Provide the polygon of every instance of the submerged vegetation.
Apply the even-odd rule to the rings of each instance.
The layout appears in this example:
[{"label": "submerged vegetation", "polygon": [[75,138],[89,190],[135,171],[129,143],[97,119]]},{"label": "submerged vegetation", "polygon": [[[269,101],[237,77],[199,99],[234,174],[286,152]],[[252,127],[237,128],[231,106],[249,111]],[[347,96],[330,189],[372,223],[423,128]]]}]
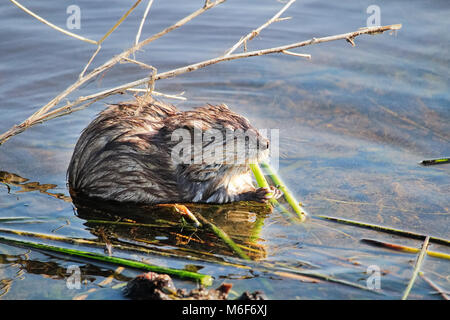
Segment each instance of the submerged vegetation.
[{"label": "submerged vegetation", "polygon": [[[45,222],[46,217],[26,217],[6,216],[0,217],[0,243],[44,253],[56,261],[74,261],[99,268],[91,273],[120,283],[113,284],[102,282],[98,288],[122,289],[132,276],[119,277],[115,267],[173,275],[186,286],[202,286],[218,285],[220,281],[262,280],[254,285],[269,292],[278,290],[269,281],[284,280],[310,288],[305,294],[328,297],[322,292],[312,292],[320,285],[332,285],[351,297],[399,298],[406,299],[411,296],[419,275],[428,286],[420,292],[420,297],[430,293],[448,300],[448,293],[428,277],[426,255],[448,264],[449,254],[444,252],[450,244],[450,240],[388,226],[323,215],[310,215],[284,182],[286,175],[277,172],[267,163],[250,166],[259,187],[277,186],[285,196],[280,200],[271,199],[269,205],[250,202],[244,202],[221,205],[187,204],[171,204],[155,206],[120,205],[116,203],[67,196],[60,192],[51,192],[57,185],[30,181],[16,174],[0,170],[0,183],[12,194],[38,191],[40,196],[49,196],[62,203],[68,204],[73,201],[73,209],[77,218],[81,220],[89,235],[84,238],[71,236],[69,221],[49,234],[15,229],[13,224],[27,222],[30,226]],[[90,68],[106,40],[142,1],[138,0],[98,41],[82,37],[76,39],[98,46],[75,82],[28,118],[0,135],[0,146],[9,139],[35,125],[85,108],[107,97],[128,91],[180,99],[185,97],[169,95],[155,91],[155,82],[222,62],[262,55],[277,53],[311,59],[311,55],[296,53],[289,50],[336,40],[344,40],[353,45],[357,36],[400,30],[401,24],[367,28],[338,35],[311,39],[282,46],[252,51],[247,51],[247,44],[271,24],[285,20],[281,16],[295,0],[288,1],[275,15],[256,29],[245,35],[221,56],[160,73],[157,68],[137,60],[135,56],[142,47],[158,39],[226,1],[205,1],[204,6],[165,29],[141,41],[140,34],[153,1],[149,1],[133,46],[95,68]],[[351,249],[328,243],[332,250],[324,253],[319,246],[310,245],[309,251],[329,258],[329,265],[315,261],[303,250],[286,253],[284,257],[291,255],[296,262],[270,259],[274,250],[284,251],[283,242],[274,248],[268,246],[263,226],[267,225],[268,217],[272,217],[271,223],[278,223],[284,227],[280,237],[290,238],[291,234],[308,234],[322,244],[322,233],[329,232],[337,237],[360,238],[359,242],[372,250],[361,256],[342,257],[334,251],[345,250],[352,253]],[[134,64],[149,70],[150,76],[68,101],[67,96],[92,80],[102,76],[115,65],[121,63]],[[386,255],[388,260],[394,255],[402,262],[395,265],[396,272],[379,271],[379,277],[391,278],[380,288],[368,286],[366,281],[372,260]],[[13,261],[25,270],[33,268],[22,258],[30,252],[14,254],[0,254],[0,264],[8,264]],[[10,1],[35,18],[51,27],[55,26],[15,1]],[[0,280],[0,297],[6,294],[14,281]],[[448,162],[447,158],[422,161],[422,165],[443,164]],[[63,264],[32,270],[47,277],[48,268],[61,269]],[[96,298],[94,291],[81,294],[77,291],[71,298]],[[386,234],[392,235],[398,241],[407,241],[408,245],[391,243],[382,237]],[[367,239],[368,234],[358,235],[358,228],[365,229],[371,237],[379,235],[381,239]],[[303,243],[295,237],[294,249],[302,249]],[[441,246],[438,252],[427,248],[432,244]],[[416,262],[411,266],[411,254],[417,254]],[[293,298],[301,293],[286,289]],[[433,270],[439,279],[447,277]],[[241,46],[243,53],[234,53]],[[402,273],[412,271],[409,277]],[[64,33],[73,38],[74,33]],[[59,275],[62,280],[68,274]]]}]

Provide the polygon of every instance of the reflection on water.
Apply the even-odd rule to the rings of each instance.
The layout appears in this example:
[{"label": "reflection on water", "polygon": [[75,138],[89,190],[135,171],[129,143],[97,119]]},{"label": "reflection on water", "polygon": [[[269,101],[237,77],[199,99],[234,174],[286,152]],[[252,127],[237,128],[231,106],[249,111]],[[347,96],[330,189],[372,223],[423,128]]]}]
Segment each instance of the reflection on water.
[{"label": "reflection on water", "polygon": [[[224,231],[256,263],[238,259],[235,252],[219,237],[208,229],[196,228],[171,206],[127,205],[101,201],[73,195],[74,217],[92,237],[83,236],[103,244],[103,253],[165,265],[211,274],[225,282],[236,282],[235,287],[244,290],[262,290],[270,297],[286,298],[299,297],[298,284],[302,284],[302,297],[307,298],[397,298],[410,275],[414,256],[369,247],[358,240],[372,238],[417,247],[417,241],[378,233],[374,231],[334,225],[326,221],[310,220],[300,225],[294,225],[279,212],[259,203],[245,202],[222,205],[185,204],[191,211],[203,217]],[[35,285],[45,280],[61,280],[49,284],[47,295],[53,298],[85,299],[122,298],[121,291],[124,282],[129,281],[136,271],[123,276],[111,266],[99,267],[96,263],[84,262],[80,267],[83,277],[83,292],[66,290],[61,288],[71,274],[67,272],[70,261],[62,263],[59,255],[52,253],[39,254],[39,258],[30,258],[31,251],[7,246],[0,244],[6,254],[0,255],[0,262],[7,267],[1,283],[0,294],[8,298],[40,298],[34,294],[24,296],[20,284],[13,290],[13,284],[22,280],[35,281]],[[0,217],[0,235],[11,239],[11,230],[23,229],[24,217]],[[425,272],[441,285],[447,281],[439,276],[447,270],[446,261],[429,259]],[[377,267],[384,287],[381,295],[367,288],[368,269]],[[29,180],[3,171],[4,181],[18,187],[17,193],[24,193],[21,184]],[[439,298],[436,294],[429,294],[430,290],[425,283],[418,283],[411,298],[426,296],[430,299]],[[56,224],[55,220],[38,218],[27,222],[32,225],[39,222],[38,233]],[[34,238],[22,233],[31,241],[53,242],[52,238]],[[193,283],[177,280],[178,286],[193,287]],[[437,251],[448,252],[448,247],[434,245]],[[77,242],[80,250],[93,251],[94,247],[83,248],[81,243]],[[32,273],[44,277],[37,280],[31,280]],[[41,196],[50,193],[31,189],[24,189],[29,192],[40,191]],[[53,233],[58,234],[65,229],[60,226]],[[240,286],[239,281],[252,281]],[[346,203],[358,206],[365,203]]]},{"label": "reflection on water", "polygon": [[[234,256],[234,252],[224,242],[208,229],[194,227],[192,222],[185,218],[171,206],[128,205],[74,197],[77,217],[86,220],[85,226],[94,234],[117,240],[123,243],[137,243],[141,246],[151,248],[181,256],[195,257],[199,259],[207,259],[220,260],[220,255]],[[265,218],[271,212],[270,207],[256,203],[242,202],[222,205],[186,204],[187,208],[196,215],[200,215],[227,234],[251,259],[256,260],[265,259],[266,253],[263,245],[259,244],[261,240],[259,234]]]},{"label": "reflection on water", "polygon": [[[187,102],[175,102],[181,110],[207,103],[225,103],[248,118],[257,128],[280,129],[280,175],[309,213],[335,216],[389,226],[450,239],[448,215],[450,165],[423,167],[417,164],[424,159],[450,156],[449,34],[448,1],[390,1],[380,4],[382,24],[403,23],[399,34],[358,37],[354,49],[344,41],[306,47],[301,52],[313,55],[309,62],[291,56],[276,55],[229,62],[156,83],[156,90],[169,93],[186,92]],[[66,169],[80,132],[105,105],[98,103],[85,110],[33,127],[0,147],[0,229],[17,230],[107,242],[149,250],[146,254],[112,248],[114,254],[176,268],[201,268],[202,273],[214,275],[216,281],[233,282],[236,292],[262,290],[269,298],[292,299],[399,298],[411,276],[415,255],[371,247],[359,240],[369,238],[419,248],[422,242],[363,229],[312,219],[301,225],[292,225],[277,209],[270,213],[255,207],[229,206],[190,206],[230,235],[255,261],[247,262],[237,258],[229,248],[212,233],[194,229],[168,208],[122,207],[76,200],[72,203],[66,185]],[[6,1],[0,7],[6,13],[0,23],[1,52],[0,79],[0,128],[1,133],[28,116],[74,82],[95,48],[64,36],[31,18]],[[0,244],[0,293],[3,299],[26,298],[74,298],[93,288],[99,289],[87,298],[121,298],[120,292],[112,288],[138,273],[127,269],[123,279],[116,275],[111,285],[99,285],[105,278],[115,274],[113,266],[67,260],[61,256]],[[229,1],[153,43],[135,57],[142,61],[154,65],[162,72],[219,55],[250,31],[263,23],[281,7],[279,1],[258,1],[258,8],[250,1]],[[249,50],[270,47],[317,37],[352,31],[364,26],[370,0],[337,2],[308,0],[296,2],[285,14],[293,18],[273,24],[248,44]],[[80,2],[83,18],[79,34],[99,40],[106,31],[131,5],[126,2],[112,0],[108,10],[94,2]],[[197,9],[199,4],[174,1],[154,1],[143,36],[149,36]],[[132,45],[144,7],[137,8],[104,44],[94,63],[98,65]],[[122,64],[79,90],[70,99],[89,94],[146,76],[147,71],[128,64]],[[369,265],[380,267],[382,295],[358,288],[317,278],[313,281],[295,271],[312,270],[366,287]],[[427,278],[448,291],[450,286],[448,261],[427,256],[423,270]],[[54,23],[64,27],[66,2],[46,4],[23,0],[24,4]],[[68,291],[63,280],[64,268],[73,263],[82,265],[83,276],[93,280],[82,290]],[[441,298],[423,278],[419,277],[410,296],[417,299]],[[430,250],[449,252],[448,247],[432,244]],[[192,283],[178,280],[177,287],[195,287]],[[116,102],[130,97],[110,97],[106,102]]]},{"label": "reflection on water", "polygon": [[29,192],[34,191],[38,191],[44,194],[63,200],[67,202],[72,202],[71,198],[62,193],[55,193],[47,191],[53,189],[57,187],[57,185],[51,184],[41,184],[38,182],[28,182],[29,180],[20,176],[16,174],[3,171],[0,171],[0,183],[3,183],[7,188],[9,193],[11,189],[9,185],[15,186],[21,188],[17,193]]}]

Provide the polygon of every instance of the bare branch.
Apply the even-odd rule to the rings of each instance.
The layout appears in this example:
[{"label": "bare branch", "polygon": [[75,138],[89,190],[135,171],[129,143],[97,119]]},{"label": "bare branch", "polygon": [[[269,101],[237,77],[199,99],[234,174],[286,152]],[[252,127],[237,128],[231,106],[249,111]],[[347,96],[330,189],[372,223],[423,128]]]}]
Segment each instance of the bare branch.
[{"label": "bare branch", "polygon": [[101,45],[99,44],[96,50],[89,60],[88,62],[81,73],[80,72],[79,79],[81,79],[84,75],[89,66],[92,62],[95,57],[101,49]]},{"label": "bare branch", "polygon": [[[171,78],[181,74],[187,73],[216,63],[255,56],[259,56],[276,53],[281,53],[290,49],[327,42],[346,39],[350,37],[353,38],[365,34],[376,34],[382,32],[393,30],[397,30],[401,28],[401,24],[392,25],[367,28],[352,32],[336,35],[319,38],[313,38],[305,41],[299,42],[277,47],[260,50],[258,50],[225,56],[221,56],[175,69],[161,73],[156,76],[156,80]],[[98,93],[102,94],[109,91],[120,91],[132,87],[138,86],[148,82],[149,78],[144,78]],[[96,94],[90,96],[95,98]]]},{"label": "bare branch", "polygon": [[98,42],[100,44],[119,26],[127,17],[139,4],[142,0],[137,0],[133,6],[121,17],[111,29],[107,32],[106,33]]},{"label": "bare branch", "polygon": [[149,0],[148,4],[146,8],[140,24],[136,37],[135,41],[135,45],[136,45],[140,42],[139,41],[143,26],[149,11],[152,5],[153,1],[154,0]]},{"label": "bare branch", "polygon": [[142,67],[146,69],[153,69],[154,67],[139,61],[130,58],[124,57],[122,60],[132,63],[133,63]]},{"label": "bare branch", "polygon": [[82,41],[87,42],[93,44],[98,44],[98,42],[78,35],[74,33],[70,32],[51,23],[45,19],[36,14],[15,0],[10,0],[11,2],[22,10],[36,19],[41,22],[58,31],[62,33]]},{"label": "bare branch", "polygon": [[[86,96],[78,97],[75,101],[67,103],[63,106],[54,110],[49,111],[55,106],[61,102],[68,94],[74,91],[83,84],[97,76],[117,63],[124,60],[130,62],[136,63],[147,68],[155,68],[138,61],[128,58],[129,55],[135,52],[145,45],[161,37],[169,32],[178,28],[207,10],[225,1],[226,0],[218,0],[214,2],[206,1],[204,6],[191,14],[180,20],[171,26],[152,36],[142,41],[108,61],[88,74],[82,77],[19,125],[14,126],[6,132],[0,135],[0,145],[11,137],[23,131],[37,123],[40,123],[49,119],[79,110],[89,105],[94,101],[100,100],[114,94],[123,93],[127,90],[134,87],[150,83],[150,89],[152,91],[155,81],[169,78],[196,70],[216,63],[238,59],[275,53],[280,53],[293,55],[303,57],[309,57],[311,56],[288,51],[291,49],[319,43],[345,39],[352,39],[363,34],[375,34],[382,33],[386,31],[397,30],[401,28],[400,24],[387,26],[364,28],[356,31],[343,34],[319,38],[314,38],[304,41],[267,49],[251,51],[238,54],[228,54],[168,71],[159,74],[154,71],[151,76],[131,82],[109,89]],[[245,44],[247,40],[251,39],[253,32],[249,35],[243,37],[240,42]],[[267,22],[277,20],[282,13],[281,11]],[[269,24],[267,23],[255,30],[259,31]],[[227,52],[234,52],[234,47]],[[78,106],[87,101],[89,101],[81,106]],[[291,0],[288,4],[293,2],[295,0]]]},{"label": "bare branch", "polygon": [[[180,27],[201,14],[210,9],[226,1],[227,0],[217,0],[213,2],[208,1],[205,6],[199,9],[167,28],[142,41],[118,55],[112,58],[86,75],[80,78],[74,83],[25,120],[20,125],[15,125],[7,131],[0,135],[0,145],[16,134],[20,133],[37,123],[35,119],[41,119],[38,121],[42,121],[42,117],[71,93],[90,80],[94,78],[104,71],[112,67],[126,57],[140,49],[147,44]],[[70,108],[74,104],[70,103],[56,110],[62,111],[66,108]],[[76,100],[79,103],[88,100],[83,97],[81,97]],[[96,44],[98,42],[92,42]],[[117,93],[115,90],[113,93]]]},{"label": "bare branch", "polygon": [[309,54],[303,54],[292,52],[287,50],[283,50],[282,53],[289,55],[311,59],[311,55]]},{"label": "bare branch", "polygon": [[[224,56],[228,56],[232,54],[240,45],[244,44],[245,46],[245,52],[246,50],[246,43],[251,40],[258,35],[261,31],[262,30],[274,22],[282,21],[278,18],[297,0],[290,0],[287,4],[270,19],[265,23],[245,36],[240,39],[234,46],[227,50],[224,54]],[[286,19],[281,19],[284,20]]]},{"label": "bare branch", "polygon": [[155,67],[151,66],[152,72],[149,80],[147,84],[147,89],[146,96],[151,96],[153,91],[154,91],[156,78],[157,73],[157,69]]},{"label": "bare branch", "polygon": [[[348,33],[320,38],[314,38],[304,41],[283,46],[231,55],[227,56],[222,56],[161,73],[154,76],[154,81],[170,78],[175,76],[193,71],[220,62],[275,53],[282,53],[287,50],[299,47],[326,42],[338,40],[344,40],[350,37],[355,37],[364,34],[375,34],[387,31],[400,29],[401,25],[384,26],[360,29],[360,30]],[[51,112],[52,115],[59,112],[65,112],[66,109],[71,109],[73,113],[79,109],[72,109],[72,108],[86,101],[94,99],[97,101],[117,93],[122,93],[131,88],[148,83],[152,77],[148,77],[131,82],[109,89],[87,96],[83,96],[72,102]],[[23,131],[36,123],[36,119],[32,119],[23,126],[15,126],[0,137],[0,144],[12,136]],[[40,123],[45,120],[45,115],[38,117]]]},{"label": "bare branch", "polygon": [[[171,99],[182,100],[184,101],[188,99],[187,98],[182,96],[186,92],[182,92],[180,93],[175,95],[167,94],[156,91],[153,90],[152,95],[156,96],[160,96]],[[131,89],[127,89],[127,91],[136,92],[146,93],[149,90],[145,89],[135,88],[129,88]]]},{"label": "bare branch", "polygon": [[[319,38],[314,38],[304,41],[283,46],[231,55],[218,57],[175,69],[158,74],[155,77],[155,81],[169,78],[186,73],[214,64],[225,61],[238,59],[275,53],[281,53],[289,49],[326,42],[345,39],[349,37],[355,37],[364,34],[370,34],[388,31],[391,30],[398,30],[402,25],[392,25],[390,26],[375,27],[338,35]],[[145,84],[151,80],[149,76],[148,77],[131,82],[109,89],[87,96],[81,97],[77,100],[80,103],[91,99],[95,99],[108,96],[116,93],[123,92],[130,88]],[[72,107],[73,103],[68,105]]]}]

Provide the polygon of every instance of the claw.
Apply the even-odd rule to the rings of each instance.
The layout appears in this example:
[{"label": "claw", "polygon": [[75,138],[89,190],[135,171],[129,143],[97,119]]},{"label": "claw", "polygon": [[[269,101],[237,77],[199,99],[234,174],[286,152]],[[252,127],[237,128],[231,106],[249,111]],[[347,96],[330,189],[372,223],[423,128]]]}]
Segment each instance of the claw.
[{"label": "claw", "polygon": [[278,189],[272,186],[270,187],[264,187],[258,188],[255,192],[256,200],[260,202],[265,203],[271,199],[278,199],[282,194],[282,192]]}]

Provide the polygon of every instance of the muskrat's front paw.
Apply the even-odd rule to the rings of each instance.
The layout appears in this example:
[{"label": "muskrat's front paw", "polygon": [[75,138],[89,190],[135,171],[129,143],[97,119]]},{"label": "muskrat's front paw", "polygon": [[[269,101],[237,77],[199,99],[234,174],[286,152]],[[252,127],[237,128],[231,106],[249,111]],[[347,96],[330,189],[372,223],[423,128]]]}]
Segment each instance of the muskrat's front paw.
[{"label": "muskrat's front paw", "polygon": [[272,186],[270,187],[263,187],[256,189],[255,194],[256,201],[257,201],[265,203],[269,200],[272,199],[277,199],[282,196],[282,192],[278,189]]}]

